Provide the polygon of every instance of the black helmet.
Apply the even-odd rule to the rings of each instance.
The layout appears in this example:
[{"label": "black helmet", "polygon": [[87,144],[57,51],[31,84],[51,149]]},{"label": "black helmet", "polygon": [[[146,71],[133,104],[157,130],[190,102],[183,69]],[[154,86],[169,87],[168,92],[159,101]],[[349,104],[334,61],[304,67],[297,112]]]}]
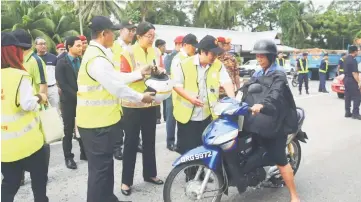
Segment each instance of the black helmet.
[{"label": "black helmet", "polygon": [[261,40],[256,42],[253,49],[251,53],[254,54],[266,54],[277,55],[277,47],[275,43],[273,41],[269,40]]}]

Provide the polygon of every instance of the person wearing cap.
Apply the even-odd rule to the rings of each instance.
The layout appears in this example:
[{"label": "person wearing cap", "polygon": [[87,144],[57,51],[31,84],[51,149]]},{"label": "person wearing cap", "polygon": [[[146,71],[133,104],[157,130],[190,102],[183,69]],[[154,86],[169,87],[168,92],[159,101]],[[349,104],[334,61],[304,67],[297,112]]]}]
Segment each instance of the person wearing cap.
[{"label": "person wearing cap", "polygon": [[[55,74],[58,85],[61,90],[60,100],[61,106],[61,112],[64,128],[64,136],[62,140],[63,151],[64,155],[65,163],[66,167],[70,169],[77,169],[77,165],[74,160],[74,155],[72,152],[72,144],[73,134],[75,127],[76,108],[77,98],[77,92],[78,88],[77,83],[78,72],[80,67],[81,61],[80,57],[82,56],[82,43],[79,37],[73,36],[67,37],[67,55],[64,57],[58,60]],[[81,139],[77,138],[79,143],[80,151],[80,160],[87,160],[84,149]]]},{"label": "person wearing cap", "polygon": [[[120,35],[114,43],[112,47],[113,59],[114,64],[118,72],[119,70],[120,72],[120,60],[122,52],[127,49],[131,47],[131,44],[133,39],[135,35],[136,29],[137,26],[132,23],[131,21],[124,20],[118,25],[117,26],[119,27]],[[121,127],[122,123],[120,123],[120,136],[116,142],[114,149],[114,158],[118,160],[122,160],[123,158],[123,154],[122,149],[124,134],[124,130],[122,126]],[[141,140],[140,139],[138,146],[138,151],[141,152],[142,150]],[[120,110],[122,114],[122,108],[120,104]]]},{"label": "person wearing cap", "polygon": [[62,54],[62,53],[66,51],[64,44],[65,43],[61,43],[56,46],[56,51],[58,55],[57,57]]},{"label": "person wearing cap", "polygon": [[[239,74],[238,65],[236,58],[232,54],[227,51],[231,51],[231,39],[229,38],[219,37],[217,38],[218,44],[225,52],[221,55],[220,55],[219,59],[223,64],[226,68],[229,75],[232,80],[233,86],[234,84],[235,91],[239,89],[240,87],[240,78]],[[221,98],[227,95],[222,87],[220,89],[220,93],[219,93]]]},{"label": "person wearing cap", "polygon": [[[186,36],[182,37],[182,47],[179,52],[172,59],[171,63],[171,67],[167,72],[170,76],[171,74],[171,69],[176,68],[179,64],[179,63],[185,59],[194,55],[195,55],[196,51],[196,46],[198,43],[197,37],[195,35],[191,34],[187,34]],[[166,124],[167,138],[167,148],[171,151],[176,151],[177,147],[175,143],[175,135],[176,121],[173,115],[173,105],[174,103],[172,97],[177,97],[178,94],[173,90],[172,95],[166,101],[166,106],[167,120]]]},{"label": "person wearing cap", "polygon": [[169,74],[173,58],[176,56],[182,47],[182,43],[184,36],[177,36],[174,40],[174,46],[175,46],[171,53],[165,56],[164,60],[164,64],[167,74],[171,75]]},{"label": "person wearing cap", "polygon": [[[359,111],[361,99],[361,84],[357,62],[355,57],[356,57],[358,53],[358,49],[357,46],[351,45],[349,48],[349,53],[345,59],[344,64],[344,74],[345,76],[343,82],[344,82],[345,90],[345,112],[346,110],[345,117],[347,118],[351,117],[354,119],[361,120],[360,109]],[[351,102],[353,102],[353,109],[351,114],[351,112]]]},{"label": "person wearing cap", "polygon": [[347,55],[346,53],[342,53],[341,56],[341,57],[339,61],[337,69],[338,75],[343,74],[344,72],[344,61]]},{"label": "person wearing cap", "polygon": [[79,37],[82,42],[82,50],[83,56],[87,48],[88,44],[88,42],[86,36],[82,35],[79,36]]},{"label": "person wearing cap", "polygon": [[[177,95],[172,97],[174,104],[174,109],[173,114],[177,122],[178,129],[177,134],[177,152],[183,154],[192,149],[202,145],[202,139],[201,137],[204,130],[215,116],[214,109],[219,97],[219,90],[220,86],[223,86],[228,96],[233,97],[235,96],[233,84],[228,74],[226,69],[221,62],[216,58],[225,51],[219,47],[216,40],[213,36],[207,35],[197,44],[198,52],[197,54],[181,61],[175,68],[172,68],[171,76],[174,81],[174,89]],[[192,169],[192,170],[187,171],[187,179],[193,179],[190,177],[194,177],[196,170]]]},{"label": "person wearing cap", "polygon": [[309,79],[308,74],[309,73],[308,66],[308,61],[307,56],[308,58],[308,53],[304,52],[306,53],[301,54],[303,55],[303,58],[300,58],[297,62],[298,81],[299,83],[299,93],[301,96],[302,92],[302,86],[304,82],[305,84],[306,94],[309,94],[309,88],[308,83]]},{"label": "person wearing cap", "polygon": [[47,52],[47,47],[45,39],[39,37],[35,39],[35,46],[37,55],[41,58],[42,58],[46,65],[47,79],[48,91],[47,89],[48,95],[48,100],[51,106],[56,108],[60,113],[59,104],[59,97],[58,88],[56,84],[55,73],[55,67],[57,62],[57,58],[54,54]]},{"label": "person wearing cap", "polygon": [[283,67],[285,64],[285,60],[283,56],[284,56],[283,53],[279,53],[277,59],[276,57],[276,62],[279,66]]},{"label": "person wearing cap", "polygon": [[319,86],[319,92],[328,93],[328,91],[326,89],[326,83],[328,68],[328,62],[329,64],[328,57],[328,53],[325,53],[321,62],[321,64],[319,68],[319,81],[320,79]]},{"label": "person wearing cap", "polygon": [[1,189],[1,201],[8,202],[12,202],[20,186],[24,169],[30,172],[33,193],[35,202],[48,202],[49,200],[46,194],[46,188],[48,171],[47,158],[47,153],[44,147],[44,135],[41,129],[40,118],[38,112],[38,104],[47,102],[47,94],[35,92],[32,83],[32,77],[26,70],[23,65],[23,51],[31,48],[33,44],[19,42],[15,36],[11,33],[1,32],[1,87],[2,85],[1,95],[1,170],[3,177]]},{"label": "person wearing cap", "polygon": [[[157,177],[157,172],[155,148],[156,120],[156,106],[161,104],[155,102],[149,103],[144,103],[126,98],[121,100],[124,114],[124,122],[125,139],[123,160],[122,181],[121,191],[123,195],[131,195],[131,187],[133,184],[135,164],[136,163],[137,145],[139,141],[139,134],[141,131],[143,147],[143,180],[160,186],[164,182]],[[160,58],[153,44],[155,36],[155,28],[150,22],[141,22],[136,29],[136,34],[137,42],[128,49],[124,51],[121,57],[121,71],[125,73],[131,73],[138,70],[145,65],[150,65],[159,67],[161,63]],[[129,87],[140,93],[147,90],[144,79],[140,79],[129,84]]]},{"label": "person wearing cap", "polygon": [[110,49],[114,41],[114,35],[113,30],[120,29],[112,24],[109,18],[102,16],[96,16],[91,19],[90,27],[92,34],[92,40],[84,53],[78,75],[77,83],[78,87],[77,96],[76,119],[77,126],[82,140],[88,161],[88,179],[87,202],[98,202],[102,201],[111,202],[119,201],[113,192],[114,186],[114,161],[113,157],[114,145],[119,135],[119,129],[118,125],[121,118],[119,102],[119,99],[125,98],[139,102],[152,103],[153,97],[151,93],[143,93],[137,92],[127,86],[126,84],[143,78],[147,74],[151,73],[151,67],[147,66],[143,66],[140,70],[133,73],[123,74],[117,71],[113,63]]}]

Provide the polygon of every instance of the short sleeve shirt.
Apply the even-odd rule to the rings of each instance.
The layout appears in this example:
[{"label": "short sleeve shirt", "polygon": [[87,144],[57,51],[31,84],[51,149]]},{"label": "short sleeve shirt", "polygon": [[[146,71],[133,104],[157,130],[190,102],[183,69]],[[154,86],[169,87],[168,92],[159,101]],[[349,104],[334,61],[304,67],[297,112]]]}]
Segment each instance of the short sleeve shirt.
[{"label": "short sleeve shirt", "polygon": [[358,67],[356,59],[350,55],[349,55],[345,58],[344,65],[344,70],[345,78],[352,79],[354,80],[353,75],[352,73],[356,72],[357,74],[358,70]]},{"label": "short sleeve shirt", "polygon": [[36,91],[36,93],[38,93],[40,89],[40,84],[46,84],[47,82],[47,77],[46,66],[44,62],[36,53],[32,52],[31,52],[25,56],[23,65],[27,72],[29,73],[33,80],[33,84],[34,88]]}]

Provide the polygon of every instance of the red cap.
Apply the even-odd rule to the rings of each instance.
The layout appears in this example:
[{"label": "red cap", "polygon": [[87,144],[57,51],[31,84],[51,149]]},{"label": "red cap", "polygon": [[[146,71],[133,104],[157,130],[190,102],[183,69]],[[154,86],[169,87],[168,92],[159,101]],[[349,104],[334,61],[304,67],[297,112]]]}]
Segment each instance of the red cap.
[{"label": "red cap", "polygon": [[86,41],[88,39],[83,35],[79,35],[81,36],[77,36],[79,37],[81,41]]},{"label": "red cap", "polygon": [[184,36],[177,36],[174,41],[176,43],[182,43]]},{"label": "red cap", "polygon": [[218,36],[217,41],[222,43],[226,43],[226,39],[223,37],[219,37]]},{"label": "red cap", "polygon": [[61,48],[65,48],[64,44],[62,43],[61,43],[57,45],[56,48],[57,49]]}]

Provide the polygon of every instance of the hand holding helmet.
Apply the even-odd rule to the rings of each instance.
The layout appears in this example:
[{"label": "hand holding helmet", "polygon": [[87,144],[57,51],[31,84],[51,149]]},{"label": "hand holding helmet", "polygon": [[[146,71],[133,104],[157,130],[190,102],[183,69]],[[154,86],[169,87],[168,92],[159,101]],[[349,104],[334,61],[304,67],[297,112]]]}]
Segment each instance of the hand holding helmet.
[{"label": "hand holding helmet", "polygon": [[142,67],[141,68],[141,73],[143,77],[146,75],[151,75],[151,74],[155,68],[153,65],[146,65]]}]

